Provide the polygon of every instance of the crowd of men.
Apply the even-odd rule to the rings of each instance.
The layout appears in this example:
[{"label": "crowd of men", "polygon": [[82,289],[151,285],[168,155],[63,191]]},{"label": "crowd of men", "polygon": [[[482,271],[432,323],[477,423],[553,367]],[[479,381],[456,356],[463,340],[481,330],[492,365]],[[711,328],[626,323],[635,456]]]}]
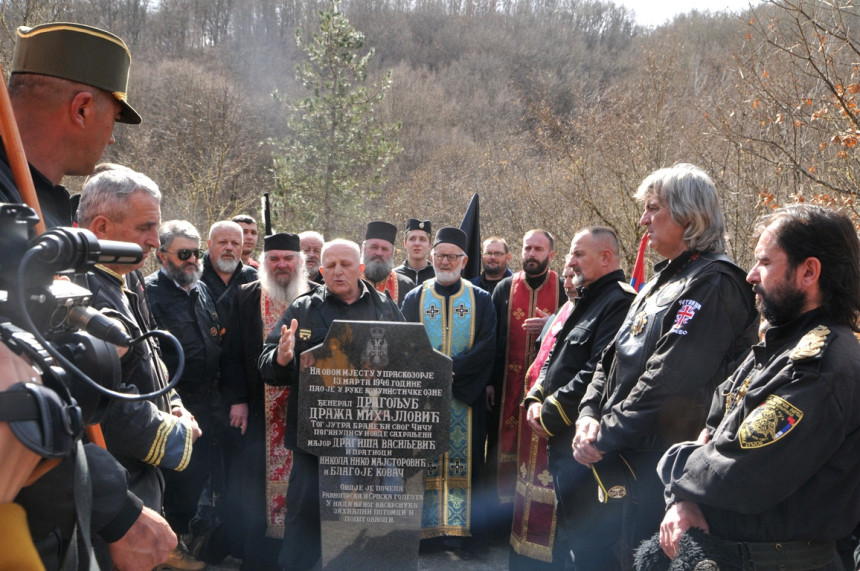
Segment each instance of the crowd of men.
[{"label": "crowd of men", "polygon": [[[759,221],[754,267],[745,273],[727,254],[724,219],[715,186],[706,173],[689,163],[658,169],[636,190],[649,247],[662,259],[639,292],[630,287],[620,264],[623,247],[612,228],[591,225],[576,231],[559,275],[552,267],[557,247],[552,232],[536,227],[522,236],[521,270],[513,272],[510,242],[494,235],[481,243],[482,274],[468,281],[462,277],[471,247],[466,233],[452,226],[433,231],[430,221],[410,217],[400,229],[388,221],[369,221],[361,244],[311,231],[265,235],[256,261],[260,231],[247,213],[210,225],[204,254],[200,230],[186,220],[161,220],[161,191],[152,179],[123,165],[96,164],[112,137],[114,122],[140,123],[125,93],[131,56],[121,38],[78,23],[19,28],[9,92],[47,226],[76,224],[102,240],[133,242],[156,257],[160,268],[144,278],[141,262],[100,264],[74,279],[92,292],[92,304],[138,342],[117,351],[122,391],[143,394],[163,390],[182,367],[181,382],[157,399],[111,400],[76,452],[27,482],[43,454],[18,438],[8,406],[0,405],[0,450],[4,457],[0,558],[10,568],[200,569],[231,554],[245,569],[313,569],[321,558],[318,459],[297,445],[301,353],[322,342],[333,319],[422,323],[432,346],[452,359],[450,450],[426,469],[421,539],[424,550],[454,546],[462,559],[481,558],[493,542],[508,545],[511,569],[857,569],[856,536],[860,513],[860,244],[852,221],[832,209],[803,204],[781,208]],[[39,383],[38,372],[0,343],[1,397],[13,392],[15,382]],[[0,157],[0,193],[4,202],[22,202],[5,150]],[[61,179],[66,175],[88,175],[76,212]],[[178,347],[144,335],[155,328],[174,334]],[[407,257],[396,267],[398,245]]]}]

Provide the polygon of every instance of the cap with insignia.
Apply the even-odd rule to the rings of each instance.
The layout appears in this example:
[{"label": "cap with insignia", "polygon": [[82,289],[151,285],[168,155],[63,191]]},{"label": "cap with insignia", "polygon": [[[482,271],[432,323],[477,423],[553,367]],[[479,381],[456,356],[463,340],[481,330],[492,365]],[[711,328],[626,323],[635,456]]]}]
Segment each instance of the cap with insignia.
[{"label": "cap with insignia", "polygon": [[382,239],[394,244],[396,239],[397,229],[395,225],[382,221],[375,221],[367,224],[365,239]]},{"label": "cap with insignia", "polygon": [[300,239],[298,235],[286,233],[279,233],[264,237],[264,242],[263,251],[266,252],[273,250],[279,250],[300,251]]},{"label": "cap with insignia", "polygon": [[447,243],[455,245],[465,252],[467,248],[467,236],[461,229],[454,227],[444,227],[437,231],[433,245],[434,247],[441,243]]},{"label": "cap with insignia", "polygon": [[432,236],[431,223],[429,220],[423,221],[413,218],[409,218],[406,223],[405,231],[407,232],[414,230],[423,230]]},{"label": "cap with insignia", "polygon": [[127,87],[131,57],[128,48],[122,39],[104,30],[80,24],[59,22],[44,24],[33,27],[20,26],[17,30],[17,40],[9,73],[31,73],[55,77],[96,87],[112,94],[121,104],[120,123],[139,124],[142,119],[127,101]]}]

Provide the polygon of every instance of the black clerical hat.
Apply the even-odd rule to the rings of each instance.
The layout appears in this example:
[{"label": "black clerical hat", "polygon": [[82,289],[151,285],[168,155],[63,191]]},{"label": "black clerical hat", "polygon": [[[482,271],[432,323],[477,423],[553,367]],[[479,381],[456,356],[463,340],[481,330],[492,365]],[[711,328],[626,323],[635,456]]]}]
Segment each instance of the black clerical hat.
[{"label": "black clerical hat", "polygon": [[449,243],[459,247],[459,248],[465,252],[467,247],[467,236],[463,231],[455,227],[444,227],[437,231],[433,245],[434,247],[441,243]]},{"label": "black clerical hat", "polygon": [[58,22],[29,27],[22,26],[17,29],[17,40],[9,73],[31,73],[55,77],[96,87],[113,95],[121,106],[119,122],[139,125],[141,118],[127,101],[127,86],[131,58],[129,50],[123,40],[107,31],[81,24]]},{"label": "black clerical hat", "polygon": [[264,237],[264,242],[263,251],[265,252],[273,250],[280,250],[301,251],[299,235],[287,233],[279,233]]},{"label": "black clerical hat", "polygon": [[365,239],[382,239],[394,244],[396,239],[397,229],[395,225],[382,221],[375,221],[367,224]]},{"label": "black clerical hat", "polygon": [[423,221],[413,218],[409,218],[406,223],[406,227],[405,230],[407,233],[412,230],[422,230],[426,232],[430,235],[432,235],[431,223],[429,220]]}]

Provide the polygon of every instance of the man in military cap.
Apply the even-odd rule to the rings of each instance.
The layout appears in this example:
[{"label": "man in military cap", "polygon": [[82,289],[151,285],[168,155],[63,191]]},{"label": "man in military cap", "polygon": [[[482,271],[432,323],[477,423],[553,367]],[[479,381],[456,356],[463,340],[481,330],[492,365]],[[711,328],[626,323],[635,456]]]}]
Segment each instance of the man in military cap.
[{"label": "man in military cap", "polygon": [[434,270],[432,264],[427,260],[431,247],[431,224],[429,220],[423,221],[413,218],[409,218],[406,223],[404,244],[407,254],[407,258],[400,266],[396,267],[394,271],[407,277],[416,285],[420,284],[434,276]]},{"label": "man in military cap", "polygon": [[736,371],[714,393],[706,428],[695,442],[683,442],[670,447],[658,465],[668,508],[660,528],[660,543],[667,556],[687,561],[680,537],[693,526],[711,534],[701,542],[716,541],[714,554],[731,559],[724,568],[765,569],[842,569],[833,542],[850,534],[860,520],[860,406],[860,346],[854,334],[860,329],[860,243],[851,220],[838,212],[807,204],[798,204],[778,210],[759,222],[755,264],[746,277],[756,295],[756,305],[770,328]]},{"label": "man in military cap", "polygon": [[[72,211],[68,192],[59,184],[65,175],[82,176],[91,174],[106,146],[114,142],[113,131],[115,122],[139,124],[142,119],[127,101],[127,82],[131,58],[127,47],[121,39],[103,30],[78,24],[52,23],[29,28],[20,26],[10,71],[9,92],[24,149],[47,227],[71,224]],[[0,199],[7,202],[22,202],[13,180],[5,148],[0,156]]]},{"label": "man in military cap", "polygon": [[[69,194],[60,184],[65,175],[90,175],[107,145],[113,143],[113,129],[116,122],[138,124],[142,119],[127,101],[127,83],[131,58],[126,44],[114,34],[93,27],[71,23],[51,23],[19,28],[8,86],[11,102],[45,223],[49,227],[72,224],[72,209]],[[151,567],[163,561],[177,542],[167,522],[128,491],[123,469],[109,454],[91,444],[85,447],[94,492],[92,520],[94,532],[108,543],[113,564],[121,569],[131,564]],[[74,509],[71,491],[74,463],[67,459],[24,491],[15,501],[26,506],[34,538],[46,563],[56,565],[57,555],[67,543],[57,548],[54,528],[61,515]],[[22,199],[13,178],[5,146],[0,151],[0,202],[21,203]],[[50,535],[46,537],[32,526],[37,520]],[[68,541],[67,528],[59,529],[61,542]]]},{"label": "man in military cap", "polygon": [[393,271],[394,262],[393,262],[397,229],[393,224],[381,221],[369,222],[366,229],[365,240],[362,244],[362,259],[364,266],[363,277],[372,283],[379,292],[387,292],[400,307],[407,293],[415,287],[414,282],[404,275]]}]

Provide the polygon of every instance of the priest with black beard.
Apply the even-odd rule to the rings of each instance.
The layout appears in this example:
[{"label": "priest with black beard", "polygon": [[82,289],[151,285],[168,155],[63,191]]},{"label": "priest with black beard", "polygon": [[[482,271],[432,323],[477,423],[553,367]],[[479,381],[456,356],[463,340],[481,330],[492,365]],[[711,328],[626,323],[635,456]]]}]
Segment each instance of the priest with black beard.
[{"label": "priest with black beard", "polygon": [[375,289],[380,292],[387,292],[400,308],[406,295],[416,285],[407,277],[393,271],[394,263],[395,244],[397,229],[393,224],[381,221],[367,223],[365,240],[362,244],[362,262],[365,267],[363,277],[374,285]]}]

